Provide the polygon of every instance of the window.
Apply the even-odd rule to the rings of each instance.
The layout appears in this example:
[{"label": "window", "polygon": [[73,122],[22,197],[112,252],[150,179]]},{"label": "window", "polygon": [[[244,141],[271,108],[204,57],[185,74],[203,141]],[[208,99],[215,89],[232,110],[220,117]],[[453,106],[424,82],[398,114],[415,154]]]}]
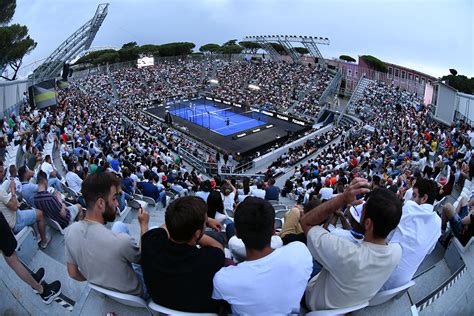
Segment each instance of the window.
[{"label": "window", "polygon": [[395,69],[395,77],[399,77],[399,70],[397,69]]},{"label": "window", "polygon": [[392,78],[393,70],[393,68],[392,67],[388,67],[388,77],[391,78]]},{"label": "window", "polygon": [[401,73],[401,78],[404,79],[405,79],[406,75],[406,73],[407,72],[403,71]]},{"label": "window", "polygon": [[350,69],[348,69],[348,76],[351,77],[352,75],[352,70]]},{"label": "window", "polygon": [[411,80],[413,80],[413,76],[410,72],[408,75],[408,79]]},{"label": "window", "polygon": [[425,84],[425,78],[421,78],[421,83],[424,84]]},{"label": "window", "polygon": [[417,82],[419,82],[419,78],[418,75],[415,75],[415,82],[419,83]]}]

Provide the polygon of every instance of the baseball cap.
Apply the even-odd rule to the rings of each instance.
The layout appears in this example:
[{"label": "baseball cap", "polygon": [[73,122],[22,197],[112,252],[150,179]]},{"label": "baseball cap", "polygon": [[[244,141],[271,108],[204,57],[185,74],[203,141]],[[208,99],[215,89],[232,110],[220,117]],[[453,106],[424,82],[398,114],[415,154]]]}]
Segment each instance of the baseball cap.
[{"label": "baseball cap", "polygon": [[350,206],[349,210],[351,215],[354,219],[355,220],[356,220],[359,224],[361,220],[361,216],[364,203],[359,205],[354,206]]}]

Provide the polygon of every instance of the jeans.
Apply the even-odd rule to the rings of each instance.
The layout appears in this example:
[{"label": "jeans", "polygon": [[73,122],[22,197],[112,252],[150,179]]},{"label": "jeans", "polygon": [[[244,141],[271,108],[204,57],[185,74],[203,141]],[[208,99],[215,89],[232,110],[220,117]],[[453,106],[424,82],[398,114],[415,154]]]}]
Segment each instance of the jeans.
[{"label": "jeans", "polygon": [[62,193],[64,192],[63,187],[62,189],[61,183],[58,178],[54,177],[50,177],[48,180],[48,185],[52,187],[56,190]]},{"label": "jeans", "polygon": [[[145,284],[142,270],[141,265],[134,263],[132,263],[132,267],[137,276],[138,280],[142,285],[143,289],[143,293],[141,297],[146,300],[150,297]],[[112,232],[119,233],[123,233],[128,235],[131,237],[128,225],[120,221],[116,221],[113,225],[111,229]]]},{"label": "jeans", "polygon": [[159,193],[159,197],[158,200],[162,202],[163,207],[166,207],[166,203],[167,199],[166,192],[164,190]]}]

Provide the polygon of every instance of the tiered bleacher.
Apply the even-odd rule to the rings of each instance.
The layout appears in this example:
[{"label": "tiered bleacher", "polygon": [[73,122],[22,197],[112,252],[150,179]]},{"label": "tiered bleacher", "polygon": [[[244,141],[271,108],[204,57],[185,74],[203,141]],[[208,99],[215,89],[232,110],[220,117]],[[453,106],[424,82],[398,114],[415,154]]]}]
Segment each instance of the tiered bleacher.
[{"label": "tiered bleacher", "polygon": [[[271,163],[263,177],[222,179],[199,173],[179,154],[185,150],[201,160],[215,159],[201,145],[140,111],[142,105],[152,100],[193,95],[204,89],[216,95],[224,95],[230,100],[280,112],[295,111],[304,116],[316,116],[320,109],[318,101],[330,77],[323,69],[280,62],[265,62],[257,65],[249,62],[217,60],[216,70],[218,85],[212,86],[202,72],[207,66],[198,60],[184,59],[141,69],[128,68],[78,79],[59,94],[59,105],[56,109],[30,110],[4,120],[5,152],[0,207],[17,239],[16,252],[26,266],[37,273],[20,285],[8,267],[0,266],[1,272],[9,274],[7,286],[47,293],[30,302],[74,301],[79,304],[94,300],[106,301],[104,297],[94,296],[95,291],[133,308],[129,310],[119,304],[108,303],[104,306],[126,313],[143,314],[150,310],[168,314],[187,312],[262,314],[291,313],[316,315],[323,310],[330,314],[381,312],[380,306],[394,306],[395,297],[410,297],[417,309],[429,311],[429,296],[467,266],[457,254],[467,250],[472,241],[472,178],[474,174],[473,135],[469,126],[462,124],[446,127],[428,119],[429,108],[423,106],[420,98],[396,87],[376,82],[367,82],[349,110],[362,121],[349,127],[336,127],[291,149]],[[99,213],[112,222],[101,228],[114,231],[117,241],[125,240],[123,261],[131,275],[114,274],[114,282],[96,276],[101,273],[84,264],[69,245],[79,234],[77,229]],[[374,232],[375,220],[354,205],[363,202],[368,209],[372,197],[396,206],[378,205],[382,212],[399,212],[390,236]],[[383,270],[375,262],[360,271],[350,258],[358,256],[358,249],[365,246],[381,255],[393,251],[387,264],[392,270],[371,275],[371,268]],[[102,195],[91,203],[88,179],[100,179],[110,176],[121,184],[109,202]],[[413,273],[399,285],[389,287],[386,282],[399,265],[411,266]],[[37,209],[40,215],[23,223],[11,222],[12,214]],[[422,258],[405,255],[412,250],[400,231],[412,237],[419,233],[416,250],[423,254]],[[351,251],[343,263],[328,255],[336,248]],[[47,262],[47,284],[38,279],[40,265]],[[437,227],[415,226],[419,231],[409,231],[425,217]],[[406,210],[409,206],[419,212],[406,224]],[[392,314],[409,312],[412,304],[406,303],[402,309],[393,307]],[[46,307],[34,307],[27,312],[49,313]],[[455,215],[443,210],[449,202],[457,210]],[[61,282],[62,290],[50,287],[54,279]],[[113,270],[116,262],[95,269]],[[50,309],[57,314],[65,310],[52,304]],[[195,222],[178,227],[190,215]],[[468,209],[457,208],[464,196]],[[326,285],[336,278],[336,288]],[[139,265],[144,273],[133,274]],[[353,268],[353,274],[347,272],[344,265]],[[191,236],[181,235],[190,227]],[[274,181],[278,174],[281,188]],[[104,257],[111,250],[103,248]],[[251,90],[249,84],[260,87]]]}]

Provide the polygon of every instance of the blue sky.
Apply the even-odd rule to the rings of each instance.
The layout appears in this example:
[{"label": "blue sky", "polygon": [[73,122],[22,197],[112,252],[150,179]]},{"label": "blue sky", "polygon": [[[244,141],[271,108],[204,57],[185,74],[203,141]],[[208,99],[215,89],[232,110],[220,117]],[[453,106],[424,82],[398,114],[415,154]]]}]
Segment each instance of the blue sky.
[{"label": "blue sky", "polygon": [[[135,41],[139,44],[158,44],[176,41],[192,41],[198,48],[205,43],[222,43],[230,39],[241,39],[247,35],[281,34],[322,36],[330,39],[331,45],[319,47],[323,55],[328,58],[346,54],[355,57],[366,54],[373,55],[385,61],[416,69],[435,76],[447,74],[450,67],[470,77],[474,75],[474,1],[470,0],[331,0],[127,0],[110,0],[109,13],[92,45],[119,47],[126,42]],[[38,43],[37,49],[25,58],[24,65],[45,58],[68,37],[93,16],[98,4],[105,1],[79,0],[17,0],[17,7],[13,22],[28,25],[31,35]]]}]

